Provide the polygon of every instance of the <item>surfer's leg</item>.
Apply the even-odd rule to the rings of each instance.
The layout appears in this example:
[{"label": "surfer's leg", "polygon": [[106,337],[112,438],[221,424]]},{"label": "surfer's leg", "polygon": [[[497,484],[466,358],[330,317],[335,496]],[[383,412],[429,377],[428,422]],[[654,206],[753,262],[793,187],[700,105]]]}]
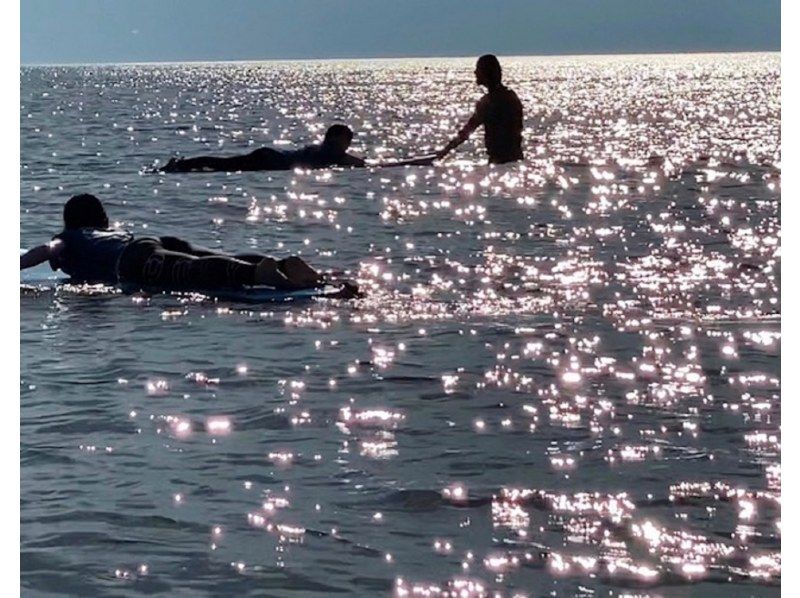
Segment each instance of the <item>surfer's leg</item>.
[{"label": "surfer's leg", "polygon": [[164,172],[176,172],[180,173],[200,171],[232,171],[241,170],[239,164],[243,157],[239,156],[229,157],[200,156],[200,157],[171,160],[164,168]]},{"label": "surfer's leg", "polygon": [[270,148],[265,147],[257,149],[241,158],[246,163],[246,167],[241,170],[263,171],[280,170],[288,170],[292,168],[291,159],[283,152]]},{"label": "surfer's leg", "polygon": [[256,283],[283,287],[287,284],[293,288],[309,288],[318,286],[324,283],[322,276],[299,257],[293,256],[282,260],[278,260],[262,254],[253,254],[244,253],[231,256],[235,259],[256,265],[261,265],[262,271],[266,272],[266,268],[275,269],[279,278],[277,286],[274,282],[262,282]]},{"label": "surfer's leg", "polygon": [[141,278],[145,285],[169,290],[208,290],[218,288],[235,288],[254,284],[255,266],[235,259],[221,256],[198,257],[188,254],[158,249],[148,257],[143,266]]},{"label": "surfer's leg", "polygon": [[162,172],[224,171],[232,172],[237,171],[288,170],[292,167],[291,159],[284,153],[271,148],[259,148],[247,154],[227,157],[203,156],[192,158],[172,159],[163,167]]},{"label": "surfer's leg", "polygon": [[231,256],[237,259],[243,261],[256,265],[260,263],[263,260],[268,258],[273,259],[268,256],[263,254],[253,253],[238,253]]},{"label": "surfer's leg", "polygon": [[256,265],[227,256],[215,255],[200,257],[186,253],[168,250],[163,247],[159,239],[141,239],[132,243],[121,256],[119,266],[119,278],[123,284],[167,290],[205,290],[219,288],[235,288],[256,284]]},{"label": "surfer's leg", "polygon": [[278,261],[262,254],[241,254],[233,256],[220,254],[194,247],[189,243],[174,237],[140,239],[132,243],[120,259],[119,276],[121,282],[142,287],[151,287],[168,290],[211,290],[219,288],[235,288],[257,285],[269,286],[282,289],[306,289],[324,285],[324,278],[301,258],[294,256]]},{"label": "surfer's leg", "polygon": [[219,256],[230,257],[256,265],[269,256],[258,253],[241,253],[231,254],[206,248],[201,246],[195,245],[177,237],[167,236],[162,236],[159,239],[163,248],[169,251],[173,251],[193,255],[197,257]]},{"label": "surfer's leg", "polygon": [[309,276],[316,276],[316,273],[298,258],[290,258],[279,262],[264,254],[254,253],[241,253],[230,255],[194,245],[177,237],[166,236],[160,238],[162,246],[167,251],[187,254],[197,257],[221,257],[230,258],[257,266],[266,260],[266,264],[272,264],[262,266],[262,272],[275,269],[280,271],[277,282],[271,274],[268,280],[257,283],[274,286],[276,282],[285,287],[288,277],[285,271],[287,270],[293,274],[292,282],[294,286],[307,286]]},{"label": "surfer's leg", "polygon": [[309,288],[319,286],[323,283],[322,277],[299,257],[292,257],[277,261],[273,258],[263,254],[251,253],[243,253],[232,256],[236,259],[256,265],[260,264],[263,272],[269,263],[269,269],[274,268],[280,284],[272,282],[257,283],[284,287],[288,285],[292,288]]},{"label": "surfer's leg", "polygon": [[161,236],[159,239],[163,248],[169,251],[173,251],[193,255],[197,257],[203,257],[219,255],[225,256],[227,254],[192,244],[180,238],[169,236]]},{"label": "surfer's leg", "polygon": [[256,285],[270,286],[283,289],[296,288],[281,272],[272,258],[263,258],[256,264],[246,262],[230,256],[217,255],[201,257],[158,250],[150,260],[163,260],[164,267],[159,286],[167,288],[209,290],[224,288],[238,288]]},{"label": "surfer's leg", "polygon": [[295,255],[278,262],[278,266],[281,272],[285,275],[289,282],[302,288],[314,287],[324,283],[321,275],[303,260]]},{"label": "surfer's leg", "polygon": [[189,272],[193,286],[199,284],[203,289],[224,288],[250,286],[257,284],[266,284],[260,279],[264,277],[259,275],[256,265],[228,256],[193,257],[190,261]]},{"label": "surfer's leg", "polygon": [[289,281],[285,275],[278,267],[278,262],[272,258],[268,257],[263,257],[255,267],[255,284],[270,286],[281,289],[292,289],[301,288]]},{"label": "surfer's leg", "polygon": [[171,252],[162,252],[173,264],[172,282],[177,285],[186,283],[192,288],[209,289],[239,287],[261,285],[284,289],[304,288],[304,285],[288,279],[279,267],[278,262],[271,258],[262,256],[255,264],[231,256],[217,255],[205,257],[188,256]]}]

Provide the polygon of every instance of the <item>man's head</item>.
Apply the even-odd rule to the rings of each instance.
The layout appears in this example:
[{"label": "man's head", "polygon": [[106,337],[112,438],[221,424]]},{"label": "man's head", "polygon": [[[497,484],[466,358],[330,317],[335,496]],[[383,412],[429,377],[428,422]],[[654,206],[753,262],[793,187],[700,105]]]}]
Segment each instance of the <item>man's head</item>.
[{"label": "man's head", "polygon": [[496,56],[491,54],[487,54],[480,57],[477,62],[475,72],[477,84],[490,88],[501,84],[502,80],[502,70],[499,62]]},{"label": "man's head", "polygon": [[336,124],[329,127],[325,134],[323,145],[344,153],[349,147],[353,138],[353,132],[348,126],[340,124]]},{"label": "man's head", "polygon": [[109,221],[101,201],[95,196],[88,194],[75,195],[67,201],[64,207],[63,213],[64,225],[66,229],[88,228],[101,229],[107,229],[109,226]]}]

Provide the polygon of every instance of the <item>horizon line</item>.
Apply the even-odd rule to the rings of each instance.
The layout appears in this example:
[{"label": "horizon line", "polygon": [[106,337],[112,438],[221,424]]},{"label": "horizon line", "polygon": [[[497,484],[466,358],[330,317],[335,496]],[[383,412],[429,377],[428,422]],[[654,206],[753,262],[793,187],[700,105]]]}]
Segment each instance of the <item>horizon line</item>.
[{"label": "horizon line", "polygon": [[[352,61],[379,61],[428,60],[445,59],[450,60],[474,58],[478,55],[411,56],[358,56],[288,58],[239,59],[207,59],[173,60],[100,62],[66,62],[62,63],[32,62],[28,63],[20,61],[20,67],[64,67],[123,66],[172,65],[191,64],[252,64],[275,63]],[[681,55],[716,55],[739,54],[781,54],[781,50],[743,50],[736,50],[664,51],[607,53],[603,52],[594,53],[540,54],[497,54],[499,58],[511,59],[518,58],[555,58],[559,57],[572,58],[593,57],[591,58]]]}]

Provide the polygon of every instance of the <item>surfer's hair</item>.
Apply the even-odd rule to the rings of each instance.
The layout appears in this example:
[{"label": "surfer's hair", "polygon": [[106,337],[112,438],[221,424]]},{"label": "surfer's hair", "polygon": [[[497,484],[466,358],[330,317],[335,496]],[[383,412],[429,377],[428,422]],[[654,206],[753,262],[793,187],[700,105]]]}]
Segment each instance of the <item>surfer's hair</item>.
[{"label": "surfer's hair", "polygon": [[99,229],[107,229],[109,226],[109,221],[106,213],[101,201],[96,197],[90,194],[82,194],[71,197],[66,203],[63,212],[64,225],[66,229],[90,228]]},{"label": "surfer's hair", "polygon": [[348,138],[348,143],[352,141],[354,133],[348,126],[341,124],[334,124],[327,129],[324,139],[324,143],[330,143],[335,139],[344,136]]}]

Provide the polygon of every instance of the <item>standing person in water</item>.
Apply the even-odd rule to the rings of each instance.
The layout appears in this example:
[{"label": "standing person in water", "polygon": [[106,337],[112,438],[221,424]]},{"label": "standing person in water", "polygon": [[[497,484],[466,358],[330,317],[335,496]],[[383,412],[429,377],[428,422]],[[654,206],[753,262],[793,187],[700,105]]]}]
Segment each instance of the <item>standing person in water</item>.
[{"label": "standing person in water", "polygon": [[[153,288],[170,291],[209,291],[262,285],[287,290],[314,288],[325,284],[323,277],[300,258],[295,256],[280,260],[259,254],[228,255],[193,246],[184,240],[173,237],[143,237],[135,239],[129,232],[110,228],[109,221],[101,201],[93,195],[76,195],[66,202],[63,213],[64,229],[48,243],[33,248],[20,257],[20,268],[26,269],[47,261],[53,270],[60,269],[78,282],[115,284],[141,289]],[[353,297],[357,292],[356,286],[346,282],[340,297]]]},{"label": "standing person in water", "polygon": [[266,147],[259,148],[248,154],[225,157],[206,156],[193,158],[177,159],[173,158],[160,170],[164,172],[224,171],[228,172],[245,171],[291,170],[297,167],[308,168],[325,168],[333,166],[365,167],[365,160],[347,153],[353,138],[353,131],[343,124],[335,124],[328,128],[322,144],[307,146],[299,150],[289,151],[282,151]]},{"label": "standing person in water", "polygon": [[485,143],[490,163],[500,164],[523,159],[521,136],[523,125],[523,110],[522,105],[516,93],[502,84],[502,69],[496,56],[488,54],[480,57],[477,62],[475,73],[477,84],[486,87],[488,91],[477,103],[475,111],[461,131],[441,150],[435,156],[439,160],[467,140],[479,126],[484,125]]}]

